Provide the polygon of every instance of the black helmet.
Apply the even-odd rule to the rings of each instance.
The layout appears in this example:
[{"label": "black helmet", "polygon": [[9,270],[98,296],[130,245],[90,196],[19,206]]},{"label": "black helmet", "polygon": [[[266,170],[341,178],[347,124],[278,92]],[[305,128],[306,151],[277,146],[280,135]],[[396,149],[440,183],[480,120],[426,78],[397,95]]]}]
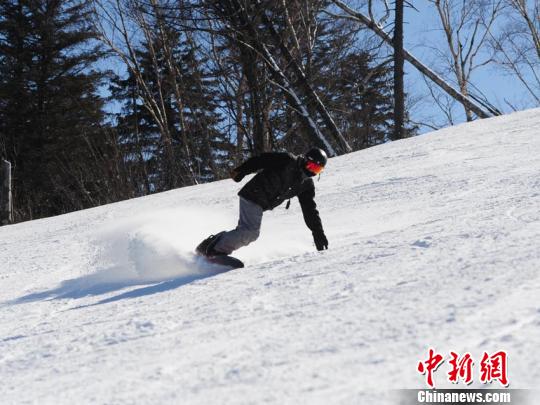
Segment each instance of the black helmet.
[{"label": "black helmet", "polygon": [[311,148],[305,155],[305,162],[304,171],[306,175],[311,177],[321,173],[323,170],[327,162],[327,156],[325,152],[321,149],[317,148]]},{"label": "black helmet", "polygon": [[328,159],[326,154],[322,149],[318,148],[312,148],[305,154],[305,158],[309,161],[315,162],[315,163],[324,167],[326,164]]}]

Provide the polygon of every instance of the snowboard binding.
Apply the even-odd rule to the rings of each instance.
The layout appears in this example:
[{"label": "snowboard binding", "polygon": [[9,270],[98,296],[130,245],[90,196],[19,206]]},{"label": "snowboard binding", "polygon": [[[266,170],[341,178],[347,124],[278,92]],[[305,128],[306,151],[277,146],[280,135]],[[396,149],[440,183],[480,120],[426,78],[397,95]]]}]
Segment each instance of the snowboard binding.
[{"label": "snowboard binding", "polygon": [[226,255],[225,253],[217,251],[214,248],[223,232],[222,232],[215,235],[211,235],[205,239],[197,246],[196,251],[199,254],[206,257],[212,257]]},{"label": "snowboard binding", "polygon": [[238,259],[228,255],[226,253],[215,250],[214,247],[217,243],[220,237],[223,232],[222,232],[215,235],[211,235],[199,244],[196,249],[197,254],[203,257],[207,261],[211,263],[229,267],[229,269],[244,268],[244,263]]}]

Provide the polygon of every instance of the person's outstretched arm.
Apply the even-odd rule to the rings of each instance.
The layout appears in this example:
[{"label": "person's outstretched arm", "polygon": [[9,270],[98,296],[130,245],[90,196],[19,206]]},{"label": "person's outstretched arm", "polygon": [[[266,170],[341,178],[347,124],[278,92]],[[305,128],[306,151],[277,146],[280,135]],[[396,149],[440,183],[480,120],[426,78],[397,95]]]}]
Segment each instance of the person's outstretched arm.
[{"label": "person's outstretched arm", "polygon": [[310,187],[298,196],[302,210],[303,216],[306,224],[312,233],[317,250],[321,250],[328,249],[328,241],[325,235],[319,213],[316,206],[315,197],[315,187]]}]

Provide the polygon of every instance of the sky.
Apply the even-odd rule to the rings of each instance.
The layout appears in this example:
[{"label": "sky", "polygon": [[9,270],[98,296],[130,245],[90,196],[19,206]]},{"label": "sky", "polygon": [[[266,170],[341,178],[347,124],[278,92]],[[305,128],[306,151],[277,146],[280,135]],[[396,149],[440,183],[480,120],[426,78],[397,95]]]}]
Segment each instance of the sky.
[{"label": "sky", "polygon": [[[440,22],[433,5],[425,0],[413,1],[415,9],[407,6],[404,13],[404,47],[421,61],[433,69],[435,65],[434,48],[444,51],[448,50],[444,37],[439,28]],[[512,111],[505,101],[506,100],[523,109],[535,107],[525,91],[519,82],[506,74],[499,68],[492,65],[488,65],[475,71],[472,76],[473,82],[482,92],[492,104],[505,113]],[[423,120],[433,116],[435,121],[442,123],[445,119],[439,108],[435,105],[421,76],[415,68],[405,61],[405,69],[406,73],[405,82],[406,90],[411,97],[419,97],[424,95],[424,101],[413,107],[411,114],[413,120]],[[457,123],[466,120],[461,108],[458,104],[454,109],[456,113]],[[421,126],[420,133],[432,130],[425,126]]]}]

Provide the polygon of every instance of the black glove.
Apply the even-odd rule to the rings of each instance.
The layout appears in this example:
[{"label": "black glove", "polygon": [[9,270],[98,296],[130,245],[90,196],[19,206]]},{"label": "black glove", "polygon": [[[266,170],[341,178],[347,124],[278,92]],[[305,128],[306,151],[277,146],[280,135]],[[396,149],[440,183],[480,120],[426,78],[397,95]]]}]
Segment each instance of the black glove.
[{"label": "black glove", "polygon": [[234,168],[230,173],[231,178],[236,182],[240,182],[245,176],[246,175],[242,173],[237,169],[239,168]]},{"label": "black glove", "polygon": [[321,251],[322,250],[328,249],[328,241],[323,231],[318,231],[320,232],[313,232],[314,241],[316,246],[317,250]]}]

